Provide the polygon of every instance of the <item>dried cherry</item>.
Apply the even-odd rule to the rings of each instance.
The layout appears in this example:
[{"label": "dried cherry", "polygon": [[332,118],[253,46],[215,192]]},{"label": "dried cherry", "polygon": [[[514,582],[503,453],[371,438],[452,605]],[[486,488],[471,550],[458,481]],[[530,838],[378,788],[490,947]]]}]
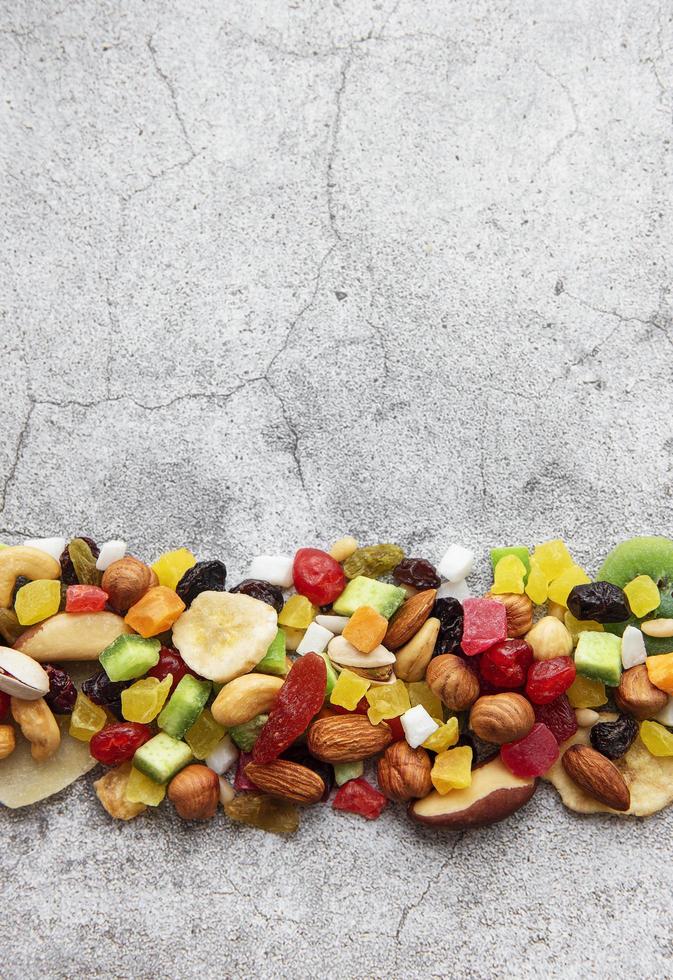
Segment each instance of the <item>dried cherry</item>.
[{"label": "dried cherry", "polygon": [[535,716],[537,721],[543,723],[551,730],[559,744],[565,741],[574,735],[578,727],[575,712],[566,695],[563,694],[554,700],[545,704],[538,704],[534,705]]},{"label": "dried cherry", "polygon": [[10,695],[5,692],[0,691],[0,722],[4,721],[9,713],[11,701],[10,699]]},{"label": "dried cherry", "polygon": [[638,735],[639,729],[637,721],[629,715],[621,714],[616,720],[609,722],[600,722],[591,727],[590,734],[590,739],[592,747],[611,760],[620,759],[629,749]]},{"label": "dried cherry", "polygon": [[614,623],[626,621],[630,617],[631,612],[627,597],[621,588],[609,582],[603,581],[599,581],[575,586],[571,591],[567,600],[567,608],[577,620],[590,620],[602,623]]},{"label": "dried cherry", "polygon": [[505,689],[516,689],[521,687],[525,684],[528,672],[533,660],[533,650],[523,639],[508,639],[495,644],[489,648],[481,655],[479,667],[481,677],[496,688]]},{"label": "dried cherry", "polygon": [[318,654],[308,653],[294,663],[279,691],[266,723],[253,747],[253,758],[255,762],[264,763],[273,761],[294,742],[296,738],[304,732],[312,719],[323,706],[327,676],[325,659]]},{"label": "dried cherry", "polygon": [[293,579],[295,588],[299,594],[305,596],[315,605],[324,606],[333,603],[344,590],[346,583],[346,579],[342,566],[327,553],[319,549],[311,548],[301,548],[296,553],[293,565]]},{"label": "dried cherry", "polygon": [[131,722],[120,722],[122,723],[108,725],[94,735],[89,744],[91,756],[107,766],[115,766],[133,757],[137,749],[152,737],[152,729],[147,725]]},{"label": "dried cherry", "polygon": [[187,570],[179,581],[176,588],[177,594],[188,607],[199,594],[205,591],[213,591],[222,592],[226,591],[226,566],[219,560],[200,561]]},{"label": "dried cherry", "polygon": [[440,629],[433,656],[456,652],[460,645],[463,632],[464,614],[463,607],[460,601],[454,597],[447,596],[438,599],[435,603],[433,615],[440,620]]},{"label": "dried cherry", "polygon": [[426,559],[409,557],[402,560],[393,570],[392,575],[397,582],[411,586],[421,591],[440,587],[441,581],[434,566]]},{"label": "dried cherry", "polygon": [[49,692],[44,696],[47,704],[55,714],[70,714],[74,707],[77,696],[77,691],[70,677],[67,672],[50,664],[45,664],[44,668],[49,678]]},{"label": "dried cherry", "polygon": [[229,591],[235,594],[239,592],[250,596],[270,605],[279,613],[281,612],[284,604],[284,599],[282,591],[279,587],[263,580],[253,579],[245,579]]},{"label": "dried cherry", "polygon": [[158,663],[147,672],[147,676],[154,677],[161,681],[169,674],[173,677],[171,688],[171,694],[179,682],[186,674],[197,676],[186,664],[177,650],[163,645],[160,650]]},{"label": "dried cherry", "polygon": [[574,681],[576,674],[575,664],[571,658],[563,656],[543,661],[535,661],[529,669],[526,683],[525,692],[530,701],[534,704],[546,704],[553,701],[566,691]]}]

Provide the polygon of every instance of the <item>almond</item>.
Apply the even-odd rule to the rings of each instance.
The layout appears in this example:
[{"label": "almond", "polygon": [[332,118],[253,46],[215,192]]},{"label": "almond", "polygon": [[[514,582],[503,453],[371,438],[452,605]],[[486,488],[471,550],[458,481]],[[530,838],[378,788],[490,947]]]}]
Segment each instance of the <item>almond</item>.
[{"label": "almond", "polygon": [[389,624],[383,643],[386,648],[392,650],[397,650],[411,639],[423,625],[429,616],[434,605],[436,594],[436,589],[430,589],[418,593],[404,602],[400,609],[393,617]]},{"label": "almond", "polygon": [[308,730],[308,748],[312,755],[323,761],[331,763],[355,762],[371,757],[382,751],[392,740],[392,732],[388,725],[381,723],[374,727],[364,715],[338,715],[328,718],[323,718],[314,722]]},{"label": "almond", "polygon": [[480,738],[499,745],[515,741],[527,735],[531,730],[535,722],[535,715],[531,703],[519,693],[505,692],[499,694],[480,697],[473,705],[469,717],[469,727]]},{"label": "almond", "polygon": [[305,805],[318,803],[325,792],[325,782],[317,773],[307,767],[288,760],[278,759],[267,764],[249,763],[245,768],[245,774],[257,787],[271,795]]},{"label": "almond", "polygon": [[568,748],[562,758],[562,764],[568,776],[589,795],[610,808],[620,811],[627,811],[630,806],[630,791],[621,773],[613,763],[599,752],[588,746],[576,744]]}]

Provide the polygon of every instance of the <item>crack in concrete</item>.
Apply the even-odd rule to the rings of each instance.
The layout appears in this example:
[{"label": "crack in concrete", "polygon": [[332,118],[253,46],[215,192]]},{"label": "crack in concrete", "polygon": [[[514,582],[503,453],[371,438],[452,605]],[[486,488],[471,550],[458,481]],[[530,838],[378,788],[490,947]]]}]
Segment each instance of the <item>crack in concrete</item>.
[{"label": "crack in concrete", "polygon": [[8,494],[10,487],[14,480],[16,473],[23,451],[25,442],[37,401],[30,399],[29,408],[19,433],[12,459],[9,466],[3,485],[1,494],[2,504],[0,508],[0,513],[4,513]]},{"label": "crack in concrete", "polygon": [[381,350],[383,369],[383,376],[386,382],[389,378],[389,367],[387,351],[385,343],[384,334],[380,327],[368,319],[366,323],[376,336]]},{"label": "crack in concrete", "polygon": [[339,83],[335,96],[335,110],[330,143],[327,154],[326,181],[326,191],[328,215],[330,228],[337,240],[341,241],[342,237],[337,225],[336,210],[334,199],[335,180],[334,175],[334,166],[337,154],[342,121],[342,102],[348,75],[353,59],[353,53],[352,48],[344,59],[341,66]]},{"label": "crack in concrete", "polygon": [[146,41],[146,46],[149,52],[156,73],[168,91],[173,108],[174,113],[181,131],[186,146],[191,156],[189,162],[195,158],[196,154],[187,131],[186,125],[180,109],[174,84],[159,63],[156,49],[154,45],[154,35],[150,35]]},{"label": "crack in concrete", "polygon": [[530,176],[530,183],[545,169],[554,158],[560,154],[564,144],[572,139],[580,130],[580,123],[577,105],[568,85],[550,72],[542,65],[538,61],[534,62],[536,68],[562,89],[570,107],[573,119],[573,125],[571,130],[565,133],[557,139],[551,150]]},{"label": "crack in concrete", "polygon": [[449,853],[441,865],[437,873],[428,880],[418,899],[404,906],[397,924],[393,937],[397,945],[401,944],[401,935],[403,931],[410,913],[418,909],[422,904],[431,890],[437,883],[440,879],[453,859],[457,848],[465,835],[465,830],[458,833]]}]

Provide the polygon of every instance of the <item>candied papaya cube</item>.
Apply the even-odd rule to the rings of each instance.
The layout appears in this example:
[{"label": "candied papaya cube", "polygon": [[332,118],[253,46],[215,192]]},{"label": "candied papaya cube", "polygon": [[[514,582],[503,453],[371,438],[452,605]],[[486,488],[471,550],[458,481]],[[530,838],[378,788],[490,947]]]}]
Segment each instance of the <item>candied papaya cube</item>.
[{"label": "candied papaya cube", "polygon": [[169,630],[187,606],[171,588],[161,585],[150,588],[128,611],[124,622],[144,638],[152,637]]},{"label": "candied papaya cube", "polygon": [[437,753],[441,753],[457,743],[459,736],[459,724],[457,717],[452,717],[425,740],[423,747]]},{"label": "candied papaya cube", "polygon": [[551,601],[563,606],[567,606],[567,600],[570,593],[575,586],[585,584],[589,584],[591,580],[584,571],[578,566],[574,564],[563,570],[560,575],[553,579],[550,584],[548,590],[548,597]]},{"label": "candied papaya cube", "polygon": [[355,648],[364,653],[369,653],[382,643],[388,628],[388,620],[377,611],[370,606],[365,606],[358,607],[344,628],[342,634]]},{"label": "candied papaya cube", "polygon": [[525,589],[526,593],[533,603],[540,605],[547,601],[548,595],[548,579],[546,575],[535,561],[531,558],[531,567],[529,572]]},{"label": "candied papaya cube", "polygon": [[592,708],[604,705],[607,701],[605,686],[602,681],[592,679],[582,676],[578,673],[566,693],[571,705],[575,708]]},{"label": "candied papaya cube", "polygon": [[173,679],[172,673],[168,675],[161,681],[154,677],[145,678],[137,681],[121,692],[121,698],[122,714],[125,720],[143,724],[149,723],[159,714],[171,690]]},{"label": "candied papaya cube", "polygon": [[500,559],[495,568],[494,581],[491,591],[492,594],[523,594],[526,571],[526,567],[520,558],[513,554],[509,554]]},{"label": "candied papaya cube", "polygon": [[659,590],[655,582],[647,575],[639,575],[624,586],[624,592],[627,598],[632,612],[636,617],[640,618],[657,609],[661,601]]},{"label": "candied papaya cube", "polygon": [[666,728],[662,725],[654,721],[646,720],[641,723],[640,730],[640,737],[646,747],[651,754],[656,757],[669,757],[673,756],[673,734]]},{"label": "candied papaya cube", "polygon": [[366,693],[370,686],[371,682],[349,670],[342,670],[330,695],[330,702],[335,705],[340,706],[350,711],[354,711],[359,701]]},{"label": "candied papaya cube", "polygon": [[648,656],[646,666],[650,682],[656,687],[670,695],[673,695],[673,652],[654,656]]},{"label": "candied papaya cube", "polygon": [[397,679],[394,684],[380,684],[370,688],[365,695],[370,707],[367,712],[369,720],[372,725],[377,725],[383,720],[397,718],[411,707],[408,693],[405,683]]},{"label": "candied papaya cube", "polygon": [[318,612],[318,608],[312,604],[306,596],[295,594],[290,597],[285,603],[278,617],[278,625],[287,627],[298,630],[306,630],[313,621]]},{"label": "candied papaya cube", "polygon": [[19,624],[23,626],[33,625],[56,614],[59,610],[61,599],[61,586],[59,580],[39,579],[24,584],[17,592],[14,607]]},{"label": "candied papaya cube", "polygon": [[471,786],[472,748],[467,745],[440,752],[435,758],[431,774],[431,780],[437,792],[443,795],[454,789],[463,789]]},{"label": "candied papaya cube", "polygon": [[180,580],[187,570],[193,567],[196,563],[196,558],[186,547],[162,554],[152,566],[159,580],[159,584],[175,591]]},{"label": "candied papaya cube", "polygon": [[561,539],[554,539],[536,546],[532,558],[549,582],[558,577],[574,564],[565,544]]}]

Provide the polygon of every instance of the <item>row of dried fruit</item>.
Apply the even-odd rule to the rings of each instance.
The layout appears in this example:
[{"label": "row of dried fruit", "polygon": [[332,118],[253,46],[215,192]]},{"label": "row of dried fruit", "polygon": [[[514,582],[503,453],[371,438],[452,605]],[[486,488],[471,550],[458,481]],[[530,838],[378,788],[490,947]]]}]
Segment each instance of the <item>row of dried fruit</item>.
[{"label": "row of dried fruit", "polygon": [[[532,798],[540,775],[552,781],[571,808],[647,815],[673,801],[673,687],[672,618],[673,542],[660,538],[635,538],[614,549],[593,583],[558,539],[527,549],[502,547],[491,552],[494,582],[486,597],[472,597],[466,581],[475,560],[470,550],[452,544],[436,568],[426,559],[408,557],[394,544],[359,547],[354,538],[341,538],[329,552],[304,547],[293,556],[260,556],[251,562],[249,577],[227,592],[225,564],[216,560],[199,562],[185,547],[161,556],[151,567],[126,554],[125,542],[39,539],[0,549],[0,632],[9,646],[0,650],[0,803],[16,807],[43,798],[99,762],[111,768],[94,785],[102,803],[114,818],[131,819],[169,797],[181,818],[208,819],[221,801],[230,818],[283,833],[297,828],[298,806],[325,801],[337,783],[333,806],[376,819],[389,800],[408,802],[412,819],[460,830],[501,820]],[[364,776],[364,764],[376,760],[378,789]],[[100,666],[74,672],[72,661]]]}]

